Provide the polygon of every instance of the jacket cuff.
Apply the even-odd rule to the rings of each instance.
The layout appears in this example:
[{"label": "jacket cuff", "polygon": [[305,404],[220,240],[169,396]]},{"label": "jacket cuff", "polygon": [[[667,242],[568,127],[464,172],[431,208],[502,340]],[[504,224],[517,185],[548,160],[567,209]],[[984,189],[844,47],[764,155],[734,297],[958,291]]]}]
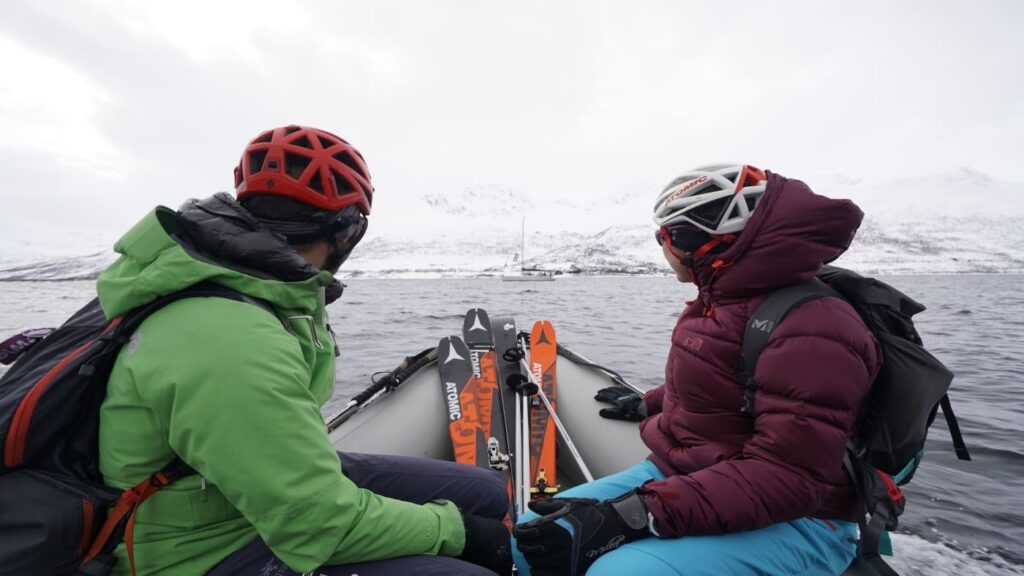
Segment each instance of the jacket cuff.
[{"label": "jacket cuff", "polygon": [[644,399],[644,403],[647,410],[647,416],[652,416],[661,412],[664,394],[664,384],[645,393]]},{"label": "jacket cuff", "polygon": [[[436,516],[438,524],[437,535],[439,542],[436,555],[452,557],[457,557],[461,555],[464,549],[466,541],[465,529],[460,511],[454,503],[450,502],[435,501],[424,505]],[[442,537],[446,534],[451,534],[447,537]]]}]

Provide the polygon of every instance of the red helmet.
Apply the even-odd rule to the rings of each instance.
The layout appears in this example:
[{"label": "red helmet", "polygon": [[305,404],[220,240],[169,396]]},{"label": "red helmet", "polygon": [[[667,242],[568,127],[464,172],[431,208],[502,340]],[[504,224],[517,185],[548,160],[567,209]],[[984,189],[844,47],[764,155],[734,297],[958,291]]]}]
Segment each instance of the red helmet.
[{"label": "red helmet", "polygon": [[292,125],[266,131],[250,142],[244,151],[239,164],[235,169],[235,182],[236,196],[240,200],[259,194],[280,195],[333,213],[354,204],[364,216],[370,214],[373,192],[371,179],[361,154],[346,141],[333,134],[316,128]]}]

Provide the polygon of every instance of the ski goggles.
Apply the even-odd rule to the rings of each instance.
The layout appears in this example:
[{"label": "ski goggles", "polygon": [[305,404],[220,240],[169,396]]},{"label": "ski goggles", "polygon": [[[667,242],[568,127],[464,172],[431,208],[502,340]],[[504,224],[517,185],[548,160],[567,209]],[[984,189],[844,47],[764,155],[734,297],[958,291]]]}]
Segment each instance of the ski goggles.
[{"label": "ski goggles", "polygon": [[660,227],[655,233],[656,240],[661,247],[668,241],[669,246],[698,258],[715,249],[722,250],[721,245],[729,244],[736,241],[737,236],[732,234],[720,235],[713,235],[691,224],[685,223],[669,227],[665,226]]},{"label": "ski goggles", "polygon": [[687,252],[691,252],[711,240],[712,235],[690,224],[678,224],[674,226],[663,226],[655,231],[655,238],[659,246],[663,246],[666,242],[671,246]]}]

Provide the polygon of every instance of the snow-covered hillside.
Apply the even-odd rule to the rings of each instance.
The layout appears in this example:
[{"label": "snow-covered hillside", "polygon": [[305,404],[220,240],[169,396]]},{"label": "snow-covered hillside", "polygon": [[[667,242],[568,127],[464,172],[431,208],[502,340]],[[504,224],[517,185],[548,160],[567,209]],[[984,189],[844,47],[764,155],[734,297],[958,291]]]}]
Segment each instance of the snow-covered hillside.
[{"label": "snow-covered hillside", "polygon": [[[467,190],[425,194],[409,202],[389,202],[383,195],[375,208],[368,237],[345,266],[344,276],[406,277],[415,276],[462,276],[499,273],[519,243],[522,218],[526,219],[526,264],[563,272],[644,274],[667,272],[652,236],[654,228],[648,216],[655,191],[645,190],[613,196],[596,196],[568,190],[564,199],[539,198],[524,191],[495,186],[484,186]],[[947,175],[878,181],[833,175],[807,177],[807,182],[820,194],[854,199],[867,215],[852,249],[837,262],[870,274],[1024,272],[1024,184],[1000,182],[968,168]],[[100,246],[109,246],[115,233],[43,232],[20,233],[7,228],[0,233],[0,280],[79,278],[93,276],[114,257]]]}]

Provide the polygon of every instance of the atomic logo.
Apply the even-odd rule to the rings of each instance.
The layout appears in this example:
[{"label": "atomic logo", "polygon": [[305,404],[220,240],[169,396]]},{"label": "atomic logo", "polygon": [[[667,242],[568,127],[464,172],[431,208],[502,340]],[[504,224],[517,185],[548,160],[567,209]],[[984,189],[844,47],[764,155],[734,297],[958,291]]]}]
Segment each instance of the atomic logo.
[{"label": "atomic logo", "polygon": [[473,324],[469,330],[472,331],[477,330],[481,330],[487,332],[487,330],[480,322],[479,314],[474,312],[474,320]]},{"label": "atomic logo", "polygon": [[663,204],[666,205],[680,198],[685,195],[685,193],[694,188],[694,187],[707,181],[709,177],[706,175],[701,176],[701,177],[691,181],[686,184],[667,198]]},{"label": "atomic logo", "polygon": [[454,360],[465,360],[465,358],[461,357],[458,352],[453,346],[449,346],[449,353],[443,364],[446,364]]},{"label": "atomic logo", "polygon": [[452,382],[445,382],[445,393],[450,421],[456,421],[462,418],[462,415],[458,389],[456,384]]}]

